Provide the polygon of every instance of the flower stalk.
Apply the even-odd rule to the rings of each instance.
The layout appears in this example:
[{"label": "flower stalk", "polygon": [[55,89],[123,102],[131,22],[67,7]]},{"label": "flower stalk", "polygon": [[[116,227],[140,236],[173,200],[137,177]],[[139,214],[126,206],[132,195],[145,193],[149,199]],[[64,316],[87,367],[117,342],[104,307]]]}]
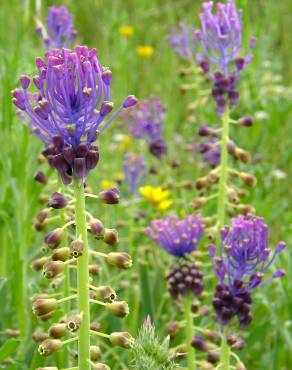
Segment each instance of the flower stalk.
[{"label": "flower stalk", "polygon": [[227,339],[228,334],[227,332],[228,328],[227,326],[223,329],[221,345],[220,356],[221,369],[224,370],[229,370],[230,368],[230,353],[231,353],[229,345],[228,346]]},{"label": "flower stalk", "polygon": [[193,322],[191,308],[191,303],[192,303],[190,294],[184,299],[184,310],[186,323],[185,328],[185,332],[187,344],[187,369],[190,370],[196,370],[196,358],[195,349],[191,346],[193,336],[194,336],[193,326]]}]

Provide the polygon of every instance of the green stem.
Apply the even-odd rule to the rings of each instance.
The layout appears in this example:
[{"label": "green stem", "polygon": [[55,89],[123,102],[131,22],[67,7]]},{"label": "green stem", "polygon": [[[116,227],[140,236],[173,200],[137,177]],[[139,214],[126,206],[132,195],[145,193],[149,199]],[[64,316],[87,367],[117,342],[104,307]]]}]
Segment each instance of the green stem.
[{"label": "green stem", "polygon": [[185,330],[187,345],[187,358],[188,370],[196,370],[196,358],[195,351],[191,344],[193,337],[194,333],[193,332],[193,322],[191,308],[191,299],[190,297],[186,297],[184,301],[184,310],[186,323]]},{"label": "green stem", "polygon": [[228,149],[229,127],[229,119],[230,121],[229,113],[229,109],[227,106],[225,112],[222,118],[222,126],[221,149],[221,158],[219,172],[219,185],[218,194],[217,213],[218,229],[220,230],[224,226],[225,220],[225,207],[227,187],[228,173]]},{"label": "green stem", "polygon": [[228,335],[227,331],[227,327],[225,327],[223,331],[221,346],[220,357],[220,362],[221,366],[220,369],[223,370],[229,370],[230,368],[230,347],[228,346],[227,339],[227,335]]},{"label": "green stem", "polygon": [[76,229],[76,234],[78,238],[81,235],[84,245],[83,254],[78,258],[77,267],[77,275],[78,303],[79,312],[83,315],[82,323],[79,330],[78,355],[78,363],[79,369],[86,370],[90,370],[90,366],[89,362],[90,356],[90,317],[89,294],[89,289],[88,285],[89,279],[88,265],[89,261],[89,257],[86,220],[84,188],[83,183],[80,179],[74,178],[74,191],[76,202],[75,207]]}]

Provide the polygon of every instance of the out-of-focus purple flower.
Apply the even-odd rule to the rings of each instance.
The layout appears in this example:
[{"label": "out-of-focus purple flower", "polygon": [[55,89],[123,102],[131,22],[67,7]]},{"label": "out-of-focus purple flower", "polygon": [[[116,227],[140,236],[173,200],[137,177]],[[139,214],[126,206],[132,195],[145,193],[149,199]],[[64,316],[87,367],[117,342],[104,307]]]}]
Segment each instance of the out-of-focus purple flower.
[{"label": "out-of-focus purple flower", "polygon": [[125,155],[123,167],[124,171],[125,181],[127,185],[129,195],[130,194],[131,195],[135,194],[137,189],[142,185],[146,175],[146,166],[145,159],[142,155],[138,155],[130,154],[129,153]]},{"label": "out-of-focus purple flower", "polygon": [[217,127],[212,128],[205,125],[201,125],[198,130],[198,135],[203,137],[203,141],[195,144],[194,149],[197,152],[201,153],[202,156],[205,163],[213,167],[218,165],[220,162],[221,152],[219,144],[220,137],[218,135],[215,130]]},{"label": "out-of-focus purple flower", "polygon": [[[252,55],[251,51],[245,58],[238,57],[242,42],[242,26],[241,15],[237,10],[233,0],[227,0],[226,4],[220,2],[216,4],[216,13],[213,13],[213,1],[203,3],[200,16],[201,24],[201,31],[199,36],[203,47],[203,55],[198,55],[197,60],[204,72],[208,74],[215,84],[212,93],[213,97],[217,104],[217,110],[218,114],[223,114],[228,102],[233,106],[237,104],[239,98],[239,94],[236,88],[240,73],[244,68],[252,59]],[[250,43],[251,50],[255,45],[255,39],[253,37]],[[215,73],[212,72],[212,65],[215,69]]]},{"label": "out-of-focus purple flower", "polygon": [[99,157],[98,147],[92,144],[96,141],[98,132],[103,132],[124,108],[124,104],[105,122],[113,108],[113,104],[110,100],[110,92],[111,74],[110,70],[103,68],[97,58],[95,49],[90,50],[85,46],[77,46],[74,52],[68,49],[56,49],[46,52],[45,59],[37,58],[36,62],[38,73],[33,79],[34,84],[39,92],[33,93],[28,92],[31,79],[27,76],[20,76],[21,87],[13,90],[13,102],[19,110],[18,114],[33,133],[45,143],[46,147],[43,152],[52,167],[58,170],[62,177],[64,183],[69,184],[72,180],[72,176],[83,178],[97,165]]},{"label": "out-of-focus purple flower", "polygon": [[271,250],[268,246],[269,233],[269,229],[262,218],[249,215],[247,216],[239,216],[233,219],[231,228],[227,227],[223,228],[221,232],[221,239],[220,256],[215,258],[216,247],[212,245],[209,246],[210,256],[220,283],[217,287],[213,303],[217,314],[222,324],[226,324],[233,316],[237,315],[241,326],[243,327],[251,321],[250,308],[251,301],[250,292],[273,279],[284,275],[284,270],[277,270],[269,279],[263,282],[263,277],[264,273],[272,264],[277,254],[281,252],[285,247],[285,242],[280,242],[271,257]]},{"label": "out-of-focus purple flower", "polygon": [[77,33],[72,24],[73,19],[67,8],[64,6],[56,7],[58,6],[53,6],[48,8],[47,25],[47,30],[40,26],[35,30],[40,34],[47,49],[57,48],[68,47],[71,41],[75,38]]},{"label": "out-of-focus purple flower", "polygon": [[183,22],[180,22],[178,27],[172,29],[170,34],[168,38],[168,41],[170,45],[178,55],[179,55],[185,60],[190,60],[195,58],[195,53],[197,49],[198,43],[198,38],[196,30],[192,25],[187,25]]},{"label": "out-of-focus purple flower", "polygon": [[134,107],[128,111],[122,112],[121,117],[123,121],[126,125],[130,133],[134,138],[145,141],[148,145],[150,152],[159,159],[167,153],[167,146],[162,137],[164,124],[166,117],[166,108],[162,104],[159,98],[155,97],[150,97],[149,99],[141,101]]},{"label": "out-of-focus purple flower", "polygon": [[170,215],[163,219],[152,221],[151,226],[146,229],[146,234],[151,238],[159,245],[169,253],[178,257],[183,257],[197,249],[198,244],[203,234],[204,229],[201,216],[199,215],[188,215],[181,219],[175,215]]}]

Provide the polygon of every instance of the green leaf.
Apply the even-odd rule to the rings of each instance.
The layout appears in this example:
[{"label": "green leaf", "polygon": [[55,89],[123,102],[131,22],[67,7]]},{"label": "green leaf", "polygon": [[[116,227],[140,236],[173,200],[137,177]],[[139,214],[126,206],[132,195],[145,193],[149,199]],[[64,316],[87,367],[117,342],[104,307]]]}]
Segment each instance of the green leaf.
[{"label": "green leaf", "polygon": [[10,338],[0,349],[0,363],[7,358],[11,356],[16,349],[19,344],[19,340],[18,340],[14,338]]}]

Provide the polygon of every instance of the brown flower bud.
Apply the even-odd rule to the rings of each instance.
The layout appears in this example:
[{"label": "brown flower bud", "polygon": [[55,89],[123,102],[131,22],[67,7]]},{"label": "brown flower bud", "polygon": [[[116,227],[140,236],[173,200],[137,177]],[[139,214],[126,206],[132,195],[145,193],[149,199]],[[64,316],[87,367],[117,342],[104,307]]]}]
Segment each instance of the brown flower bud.
[{"label": "brown flower bud", "polygon": [[46,219],[49,214],[50,210],[47,208],[46,208],[42,210],[37,214],[37,220],[41,223],[43,223],[45,219]]},{"label": "brown flower bud", "polygon": [[207,306],[203,306],[199,308],[198,314],[201,316],[209,316],[211,313],[211,311],[209,307]]},{"label": "brown flower bud", "polygon": [[167,332],[171,339],[175,338],[180,328],[179,323],[178,321],[171,321],[173,322],[169,322],[166,324],[166,328]]},{"label": "brown flower bud", "polygon": [[251,186],[255,186],[257,182],[256,178],[253,176],[243,172],[242,171],[239,175],[240,177],[246,185]]},{"label": "brown flower bud", "polygon": [[106,190],[99,193],[98,196],[101,201],[106,204],[110,204],[111,205],[120,203],[119,202],[120,197],[119,194],[119,190],[115,188],[111,188],[111,189]]},{"label": "brown flower bud", "polygon": [[68,333],[67,325],[64,323],[56,323],[58,324],[54,324],[50,327],[48,332],[50,337],[55,338],[53,339],[58,339],[63,337],[64,336]]},{"label": "brown flower bud", "polygon": [[202,177],[198,179],[197,179],[195,183],[195,186],[197,190],[200,190],[207,187],[209,185],[207,177]]},{"label": "brown flower bud", "polygon": [[96,294],[96,298],[105,302],[111,303],[116,300],[117,296],[115,291],[111,288],[106,286],[99,286],[101,287],[97,287],[94,291]]},{"label": "brown flower bud", "polygon": [[103,241],[107,244],[112,246],[116,246],[118,243],[119,242],[118,237],[118,232],[114,229],[105,229]]},{"label": "brown flower bud", "polygon": [[122,252],[118,253],[116,252],[112,252],[107,255],[106,260],[109,264],[117,267],[123,269],[127,269],[131,268],[132,264],[132,260],[130,255],[127,253]]},{"label": "brown flower bud", "polygon": [[220,356],[219,352],[208,352],[207,361],[212,364],[214,364],[218,363],[218,362],[220,358]]},{"label": "brown flower bud", "polygon": [[49,197],[47,195],[41,194],[43,195],[40,195],[39,199],[39,203],[42,204],[47,204],[49,200]]},{"label": "brown flower bud", "polygon": [[33,261],[32,266],[35,271],[40,271],[43,267],[45,263],[49,260],[49,257],[43,257],[39,258]]},{"label": "brown flower bud", "polygon": [[206,204],[207,200],[205,197],[201,197],[197,198],[192,202],[195,208],[195,209],[199,209],[204,205]]},{"label": "brown flower bud", "polygon": [[32,339],[36,342],[42,342],[47,339],[49,338],[49,337],[48,333],[41,331],[35,331],[32,336]]},{"label": "brown flower bud", "polygon": [[217,227],[215,226],[213,227],[209,227],[211,228],[206,229],[206,234],[208,238],[210,241],[214,241],[216,239],[217,231]]},{"label": "brown flower bud", "polygon": [[41,222],[40,222],[36,220],[34,220],[33,223],[33,225],[36,231],[40,231],[44,230],[47,225],[47,221]]},{"label": "brown flower bud", "polygon": [[255,209],[251,206],[249,205],[239,204],[237,208],[239,213],[243,214],[244,215],[248,215],[248,214],[253,212],[254,210]]},{"label": "brown flower bud", "polygon": [[134,338],[127,332],[114,332],[110,334],[109,339],[110,340],[112,344],[120,346],[120,347],[128,349],[129,348],[134,344]]},{"label": "brown flower bud", "polygon": [[103,224],[100,220],[96,219],[92,219],[89,223],[90,230],[92,234],[93,234],[96,239],[103,239],[105,231],[105,228]]},{"label": "brown flower bud", "polygon": [[249,163],[251,160],[251,154],[243,149],[237,148],[236,147],[234,155],[236,159],[237,159],[244,163]]},{"label": "brown flower bud", "polygon": [[237,204],[241,201],[240,200],[237,193],[234,189],[228,188],[227,193],[229,200],[234,203]]},{"label": "brown flower bud", "polygon": [[72,257],[76,258],[80,257],[83,253],[84,243],[82,239],[75,239],[77,240],[73,240],[70,246],[71,254]]},{"label": "brown flower bud", "polygon": [[65,196],[58,192],[54,192],[51,197],[51,199],[48,203],[48,206],[53,208],[56,209],[61,209],[66,207],[68,203],[68,201],[65,197]]},{"label": "brown flower bud", "polygon": [[62,343],[60,340],[56,339],[46,339],[39,347],[38,349],[39,353],[43,356],[49,356],[53,353],[59,351],[62,347]]},{"label": "brown flower bud", "polygon": [[73,315],[69,317],[67,321],[67,327],[69,331],[74,332],[78,331],[82,322],[82,315]]},{"label": "brown flower bud", "polygon": [[88,266],[89,270],[89,273],[95,276],[99,276],[100,272],[100,267],[96,265],[95,265],[92,264]]},{"label": "brown flower bud", "polygon": [[20,333],[20,331],[19,330],[7,328],[6,330],[5,328],[4,335],[11,337],[19,337]]},{"label": "brown flower bud", "polygon": [[51,249],[53,249],[57,248],[60,244],[64,236],[64,232],[62,228],[58,228],[50,232],[45,236],[44,241]]},{"label": "brown flower bud", "polygon": [[31,301],[32,299],[32,302],[34,302],[39,299],[45,299],[49,298],[49,295],[46,293],[38,293],[40,294],[36,294],[32,297]]},{"label": "brown flower bud", "polygon": [[64,262],[69,258],[70,254],[70,248],[66,247],[62,247],[64,248],[59,248],[54,250],[52,254],[52,260],[57,261],[62,261]]},{"label": "brown flower bud", "polygon": [[200,351],[207,352],[208,352],[208,348],[209,350],[207,343],[205,342],[203,337],[199,336],[195,336],[192,341],[192,343],[191,343],[194,348]]},{"label": "brown flower bud", "polygon": [[35,174],[34,178],[36,181],[40,183],[45,185],[46,184],[48,183],[48,179],[45,174],[41,171],[39,171]]},{"label": "brown flower bud", "polygon": [[43,274],[45,278],[51,279],[53,278],[62,272],[63,272],[64,268],[64,262],[60,261],[50,261],[46,262],[43,268]]},{"label": "brown flower bud", "polygon": [[54,298],[38,298],[40,299],[36,299],[33,303],[32,310],[34,314],[38,316],[42,316],[52,312],[55,311],[58,305],[57,300]]},{"label": "brown flower bud", "polygon": [[7,365],[12,365],[14,364],[14,360],[13,359],[8,357],[9,358],[5,358],[1,363],[1,365],[5,365],[9,366]]},{"label": "brown flower bud", "polygon": [[102,355],[101,357],[101,351],[99,347],[97,346],[90,346],[90,360],[94,362],[95,362],[101,359]]},{"label": "brown flower bud", "polygon": [[109,313],[113,314],[115,316],[122,318],[128,316],[129,312],[129,307],[126,301],[115,301],[117,302],[107,303],[106,307]]},{"label": "brown flower bud", "polygon": [[238,123],[242,126],[244,126],[249,127],[253,125],[253,121],[252,117],[248,116],[243,116],[245,117],[241,117],[238,121]]},{"label": "brown flower bud", "polygon": [[98,331],[102,328],[101,327],[100,323],[96,322],[92,322],[90,325],[90,329],[94,331]]},{"label": "brown flower bud", "polygon": [[207,177],[209,183],[210,183],[214,184],[218,182],[219,178],[218,170],[216,169],[210,171]]},{"label": "brown flower bud", "polygon": [[39,316],[39,319],[44,322],[45,322],[51,319],[53,315],[53,312],[49,312],[49,313]]}]

